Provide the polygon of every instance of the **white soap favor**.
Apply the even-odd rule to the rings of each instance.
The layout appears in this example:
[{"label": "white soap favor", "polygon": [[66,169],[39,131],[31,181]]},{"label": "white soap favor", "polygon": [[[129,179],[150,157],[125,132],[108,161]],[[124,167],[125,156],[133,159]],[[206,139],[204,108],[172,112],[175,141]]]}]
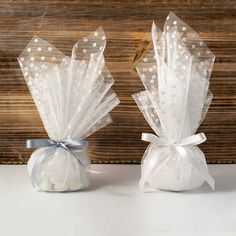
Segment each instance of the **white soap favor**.
[{"label": "white soap favor", "polygon": [[[46,159],[42,166],[41,165],[42,170],[38,176],[36,180],[37,184],[39,190],[48,191],[74,191],[80,189],[84,189],[88,187],[91,179],[91,174],[88,170],[90,167],[90,162],[86,151],[75,153],[76,157],[84,163],[86,168],[80,166],[80,164],[75,161],[68,161],[68,155],[72,155],[70,153],[61,148],[57,148],[50,158]],[[29,160],[27,165],[29,174],[31,175],[33,167],[38,158],[44,150],[46,148],[39,148],[33,152]]]},{"label": "white soap favor", "polygon": [[74,191],[84,189],[88,187],[90,182],[91,172],[90,160],[87,154],[88,143],[84,139],[112,121],[109,113],[119,102],[118,98],[111,88],[114,82],[113,78],[106,67],[103,54],[106,43],[106,38],[103,30],[100,28],[79,41],[73,47],[71,57],[67,57],[63,53],[46,41],[36,36],[33,37],[18,59],[24,77],[38,110],[49,138],[48,140],[28,140],[27,144],[29,148],[37,148],[32,154],[28,162],[28,171],[30,175],[33,186],[39,191],[53,191],[57,192]]},{"label": "white soap favor", "polygon": [[143,191],[158,190],[162,190],[181,191],[195,189],[202,185],[206,181],[214,190],[214,180],[209,174],[204,154],[197,145],[202,143],[207,140],[203,133],[195,134],[206,114],[212,99],[212,95],[209,89],[209,80],[214,62],[214,55],[200,38],[197,33],[171,12],[166,20],[164,27],[163,32],[153,23],[152,30],[152,39],[153,47],[136,66],[137,71],[146,90],[135,94],[134,93],[133,97],[145,118],[155,134],[145,133],[142,134],[142,140],[150,143],[142,159],[140,186]]}]

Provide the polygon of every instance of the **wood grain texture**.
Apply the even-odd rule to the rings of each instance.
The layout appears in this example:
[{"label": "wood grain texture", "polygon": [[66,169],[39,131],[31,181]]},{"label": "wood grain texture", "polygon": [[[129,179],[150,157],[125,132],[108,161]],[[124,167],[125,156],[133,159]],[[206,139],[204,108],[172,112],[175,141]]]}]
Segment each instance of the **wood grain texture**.
[{"label": "wood grain texture", "polygon": [[122,102],[112,113],[113,123],[94,134],[88,139],[90,143],[89,153],[92,160],[97,163],[139,163],[147,144],[140,140],[141,132],[152,132],[132,99],[131,94],[141,91],[143,87],[137,74],[134,69],[134,61],[149,47],[151,26],[153,19],[161,28],[168,13],[172,11],[199,33],[202,38],[216,55],[216,60],[212,75],[210,88],[214,95],[213,102],[205,119],[199,130],[206,133],[208,141],[201,145],[209,163],[236,163],[236,0],[230,0],[207,0],[203,1],[191,0],[186,1],[180,0],[166,1],[135,1],[131,0],[119,1],[94,0],[90,1],[65,1],[55,0],[51,1],[29,0],[13,1],[0,1],[0,163],[25,163],[28,159],[31,152],[25,149],[25,140],[29,138],[46,138],[47,136],[26,85],[17,62],[17,58],[31,37],[35,34],[49,41],[67,55],[70,55],[72,45],[81,37],[103,25],[108,40],[105,55],[107,65],[115,80],[114,89]]}]

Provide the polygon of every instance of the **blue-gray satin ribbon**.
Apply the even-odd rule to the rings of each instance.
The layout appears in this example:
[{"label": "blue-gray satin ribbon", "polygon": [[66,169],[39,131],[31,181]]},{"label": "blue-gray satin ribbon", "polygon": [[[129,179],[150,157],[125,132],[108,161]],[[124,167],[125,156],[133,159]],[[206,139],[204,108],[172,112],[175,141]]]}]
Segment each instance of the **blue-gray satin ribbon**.
[{"label": "blue-gray satin ribbon", "polygon": [[98,173],[93,171],[92,171],[86,167],[83,163],[74,153],[75,152],[80,152],[85,151],[88,147],[88,143],[87,141],[83,139],[73,140],[69,139],[62,141],[58,141],[47,139],[33,139],[31,140],[27,140],[26,143],[26,148],[39,148],[43,147],[47,148],[41,154],[34,164],[31,174],[31,181],[33,186],[36,187],[36,183],[37,175],[38,171],[42,165],[45,159],[51,155],[54,151],[54,148],[62,148],[67,151],[71,154],[70,157],[77,161],[83,168],[90,172]]}]

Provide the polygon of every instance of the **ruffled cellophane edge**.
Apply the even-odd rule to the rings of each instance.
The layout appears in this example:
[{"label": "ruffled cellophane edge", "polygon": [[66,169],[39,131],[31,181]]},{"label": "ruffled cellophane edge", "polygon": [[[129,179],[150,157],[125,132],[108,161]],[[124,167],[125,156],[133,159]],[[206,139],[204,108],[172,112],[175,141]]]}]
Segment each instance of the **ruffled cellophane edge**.
[{"label": "ruffled cellophane edge", "polygon": [[33,37],[19,57],[18,60],[26,82],[39,112],[45,128],[50,138],[54,140],[63,140],[69,138],[85,138],[111,122],[112,120],[108,113],[116,106],[118,105],[119,101],[115,93],[111,88],[114,82],[113,78],[105,65],[103,53],[106,45],[106,37],[102,28],[98,28],[96,31],[81,39],[73,46],[71,58],[66,56],[51,44],[37,36]]},{"label": "ruffled cellophane edge", "polygon": [[133,97],[142,113],[149,124],[156,134],[167,137],[169,140],[176,141],[188,136],[194,134],[204,118],[208,109],[212,99],[212,95],[209,89],[209,80],[214,62],[215,57],[198,35],[198,34],[174,14],[170,12],[166,19],[163,32],[153,23],[152,28],[152,36],[153,48],[136,64],[136,69],[140,77],[145,88],[145,91],[134,94]]}]

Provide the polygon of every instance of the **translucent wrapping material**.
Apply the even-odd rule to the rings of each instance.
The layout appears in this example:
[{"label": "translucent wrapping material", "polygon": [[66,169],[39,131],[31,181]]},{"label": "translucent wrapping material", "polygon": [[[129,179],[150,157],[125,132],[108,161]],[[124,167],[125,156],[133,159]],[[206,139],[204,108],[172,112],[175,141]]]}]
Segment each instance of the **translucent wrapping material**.
[{"label": "translucent wrapping material", "polygon": [[[204,154],[195,144],[175,145],[183,139],[194,135],[205,116],[212,99],[212,95],[209,89],[209,80],[214,62],[214,55],[194,31],[174,14],[170,13],[167,18],[165,23],[163,33],[153,22],[152,33],[153,49],[137,64],[136,68],[139,75],[145,88],[145,91],[132,95],[148,123],[159,138],[166,141],[163,143],[151,142],[144,155],[142,163],[142,183],[156,189],[179,191],[193,189],[199,187],[205,180],[214,188],[214,180],[209,176]],[[177,146],[181,146],[182,153],[178,150]]]},{"label": "translucent wrapping material", "polygon": [[[50,139],[56,141],[84,139],[99,129],[107,125],[112,121],[109,113],[119,102],[118,98],[111,88],[114,82],[112,77],[105,65],[103,53],[106,45],[106,38],[103,30],[99,27],[96,31],[81,39],[73,46],[71,58],[66,56],[56,48],[46,41],[36,36],[33,37],[18,59],[22,71],[27,84],[38,110],[46,130]],[[35,187],[37,190],[50,191],[73,191],[85,188],[89,185],[90,177],[90,163],[85,150],[81,152],[73,152],[79,160],[83,162],[83,167],[73,158],[71,158],[71,153],[60,147],[56,148],[42,148],[35,150],[28,163],[28,168],[30,175],[35,164],[39,158],[47,152],[47,156],[42,162],[37,170],[35,181]]]}]

